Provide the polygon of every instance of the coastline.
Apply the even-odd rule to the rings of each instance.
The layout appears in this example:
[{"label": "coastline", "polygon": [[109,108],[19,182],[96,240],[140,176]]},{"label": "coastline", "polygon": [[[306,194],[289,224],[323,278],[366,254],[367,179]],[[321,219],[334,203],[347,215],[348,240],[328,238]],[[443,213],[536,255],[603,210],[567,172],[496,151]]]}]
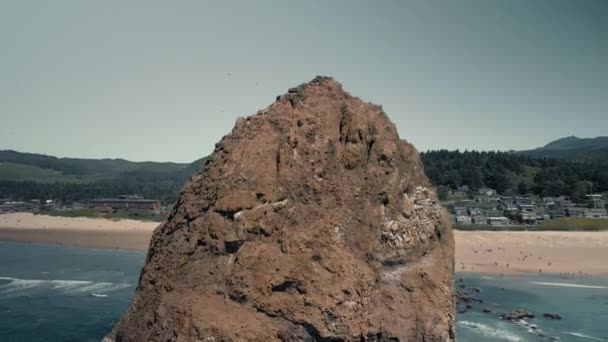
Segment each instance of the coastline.
[{"label": "coastline", "polygon": [[[455,272],[503,275],[524,274],[549,274],[560,274],[566,277],[583,277],[589,275],[608,275],[608,266],[605,262],[608,258],[608,232],[586,232],[570,231],[566,232],[544,231],[509,232],[505,231],[454,231],[456,245]],[[0,214],[0,240],[23,242],[68,245],[89,248],[124,249],[146,251],[153,231],[160,223],[131,220],[115,220],[34,215],[29,213]]]},{"label": "coastline", "polygon": [[22,242],[66,245],[89,248],[140,250],[146,251],[153,231],[160,223],[152,222],[132,220],[115,220],[84,218],[74,218],[40,215],[34,215],[29,213],[0,214],[0,240]]}]

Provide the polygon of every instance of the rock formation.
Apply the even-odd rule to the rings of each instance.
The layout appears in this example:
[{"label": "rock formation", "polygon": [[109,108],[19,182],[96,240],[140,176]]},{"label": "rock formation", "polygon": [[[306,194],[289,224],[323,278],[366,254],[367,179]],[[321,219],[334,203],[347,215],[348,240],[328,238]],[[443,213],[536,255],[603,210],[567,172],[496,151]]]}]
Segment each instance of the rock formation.
[{"label": "rock formation", "polygon": [[154,233],[134,298],[127,312],[106,340],[112,341],[455,341],[453,290],[453,237],[449,223],[425,174],[417,153],[413,146],[399,139],[396,129],[380,106],[366,103],[344,91],[339,83],[328,77],[317,77],[313,81],[292,89],[267,108],[250,117],[238,119],[232,132],[220,141],[200,172],[196,173],[184,187],[170,216]]}]

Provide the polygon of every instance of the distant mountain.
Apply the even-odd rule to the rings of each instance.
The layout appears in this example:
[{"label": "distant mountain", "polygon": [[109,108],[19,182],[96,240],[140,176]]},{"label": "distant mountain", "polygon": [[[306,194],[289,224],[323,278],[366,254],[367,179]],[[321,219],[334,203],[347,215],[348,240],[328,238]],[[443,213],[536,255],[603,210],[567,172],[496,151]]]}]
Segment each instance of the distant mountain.
[{"label": "distant mountain", "polygon": [[0,155],[0,180],[31,180],[44,182],[53,181],[78,182],[94,181],[104,179],[112,179],[131,172],[160,173],[174,173],[187,168],[189,164],[185,164],[165,162],[133,162],[122,159],[95,159],[61,158],[40,154],[24,153],[11,150],[1,150]]},{"label": "distant mountain", "polygon": [[542,147],[532,150],[518,152],[521,154],[536,158],[549,158],[562,159],[591,162],[608,162],[608,137],[584,138],[579,138],[574,136],[570,136],[553,141]]},{"label": "distant mountain", "polygon": [[157,162],[134,162],[121,159],[94,159],[60,158],[40,154],[24,153],[11,150],[2,150],[0,154],[0,198],[5,197],[19,199],[46,198],[53,198],[71,201],[104,196],[114,196],[122,194],[139,194],[149,197],[158,198],[166,202],[174,201],[182,185],[190,175],[201,167],[204,158],[189,164],[185,163]]}]

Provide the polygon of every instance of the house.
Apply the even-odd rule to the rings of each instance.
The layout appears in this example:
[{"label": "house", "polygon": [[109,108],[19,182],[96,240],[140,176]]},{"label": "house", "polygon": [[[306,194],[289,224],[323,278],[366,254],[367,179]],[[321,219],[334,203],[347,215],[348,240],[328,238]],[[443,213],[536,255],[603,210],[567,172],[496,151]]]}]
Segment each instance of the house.
[{"label": "house", "polygon": [[25,212],[29,212],[34,211],[35,207],[32,203],[28,202],[18,201],[8,201],[1,204],[0,205],[0,213],[8,213]]},{"label": "house", "polygon": [[493,226],[507,226],[511,223],[510,222],[508,218],[503,216],[504,217],[489,217],[488,219],[488,223]]},{"label": "house", "polygon": [[480,208],[468,208],[468,214],[471,216],[481,215],[482,213],[482,209]]},{"label": "house", "polygon": [[608,218],[608,210],[606,209],[592,208],[594,209],[589,209],[585,212],[584,216],[587,218]]},{"label": "house", "polygon": [[519,215],[517,216],[519,221],[526,224],[534,224],[537,220],[537,214],[532,212],[529,212],[523,211],[517,214]]},{"label": "house", "polygon": [[606,203],[602,195],[600,194],[592,194],[590,195],[586,195],[586,197],[591,208],[602,209],[606,208]]},{"label": "house", "polygon": [[575,205],[572,201],[564,196],[560,196],[555,201],[557,205],[563,208],[574,207]]},{"label": "house", "polygon": [[518,196],[516,197],[515,198],[515,204],[520,205],[530,205],[534,204],[534,202],[530,197],[526,197]]},{"label": "house", "polygon": [[476,202],[483,203],[499,203],[500,201],[500,197],[496,196],[477,195],[475,198]]},{"label": "house", "polygon": [[565,209],[567,216],[572,217],[583,217],[587,211],[589,209],[582,207],[569,207]]},{"label": "house", "polygon": [[511,196],[499,196],[501,204],[515,204],[515,197]]},{"label": "house", "polygon": [[487,222],[487,217],[482,215],[474,215],[476,216],[472,216],[472,223],[475,224],[486,224]]},{"label": "house", "polygon": [[554,197],[542,197],[543,205],[547,207],[554,206],[556,205],[556,198]]},{"label": "house", "polygon": [[464,216],[468,215],[468,211],[466,207],[454,207],[453,210],[453,214],[456,216]]},{"label": "house", "polygon": [[458,224],[471,224],[472,222],[472,220],[470,216],[466,215],[457,215],[459,216],[455,216],[455,223]]},{"label": "house", "polygon": [[534,209],[535,208],[534,205],[528,204],[520,204],[519,203],[518,208],[521,211],[528,212],[532,212]]},{"label": "house", "polygon": [[511,207],[508,209],[506,209],[503,211],[501,216],[503,216],[507,217],[511,219],[515,219],[517,218],[520,211],[516,208]]},{"label": "house", "polygon": [[89,201],[89,208],[99,208],[124,209],[141,209],[155,211],[159,211],[161,204],[159,200],[151,199],[145,199],[140,196],[124,195],[117,198],[106,198],[94,199]]},{"label": "house", "polygon": [[456,193],[462,194],[464,195],[468,194],[470,190],[468,186],[466,185],[462,185],[457,188]]},{"label": "house", "polygon": [[553,219],[558,218],[564,217],[566,216],[566,212],[562,209],[556,208],[554,209],[550,209],[546,211],[546,213],[549,217]]},{"label": "house", "polygon": [[483,215],[487,217],[497,217],[505,215],[503,214],[505,213],[501,210],[493,209],[486,209],[483,211]]},{"label": "house", "polygon": [[484,196],[492,197],[497,195],[497,191],[493,189],[489,188],[481,188],[478,190],[478,194]]}]

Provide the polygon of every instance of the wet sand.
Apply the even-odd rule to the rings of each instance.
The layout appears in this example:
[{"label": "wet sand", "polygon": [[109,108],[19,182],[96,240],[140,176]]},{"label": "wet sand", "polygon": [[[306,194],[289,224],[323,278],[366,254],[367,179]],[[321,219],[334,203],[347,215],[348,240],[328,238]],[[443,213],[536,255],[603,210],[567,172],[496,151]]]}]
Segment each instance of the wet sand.
[{"label": "wet sand", "polygon": [[[477,231],[473,232],[455,231],[456,249],[456,271],[495,274],[540,273],[562,274],[566,277],[583,277],[587,275],[608,275],[608,232],[491,232]],[[146,250],[153,230],[158,226],[158,222],[146,222],[131,220],[121,220],[117,221],[101,219],[56,217],[23,213],[0,215],[0,240],[60,244],[94,248],[109,248]]]}]

